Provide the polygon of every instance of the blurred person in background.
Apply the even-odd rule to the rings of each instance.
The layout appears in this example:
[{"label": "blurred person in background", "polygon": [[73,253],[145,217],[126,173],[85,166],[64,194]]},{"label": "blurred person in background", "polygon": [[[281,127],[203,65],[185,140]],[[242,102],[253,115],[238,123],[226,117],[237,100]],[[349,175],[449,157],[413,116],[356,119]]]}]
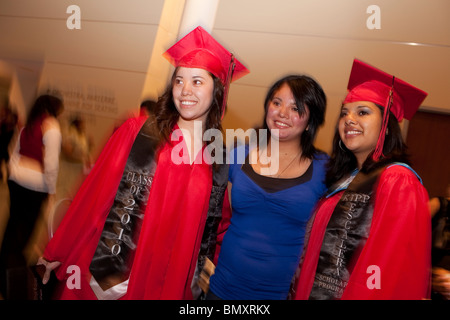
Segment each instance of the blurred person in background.
[{"label": "blurred person in background", "polygon": [[12,139],[16,131],[16,126],[18,122],[18,116],[16,112],[12,108],[7,101],[5,105],[0,111],[0,179],[3,183],[3,164],[5,164],[5,170],[7,174],[7,165],[9,161],[9,146]]},{"label": "blurred person in background", "polygon": [[85,178],[89,172],[93,164],[91,158],[92,140],[87,134],[85,120],[80,116],[75,116],[70,121],[68,128],[63,130],[62,139],[62,144],[60,170],[64,174],[59,176],[57,193],[62,197],[73,198],[81,183]]},{"label": "blurred person in background", "polygon": [[431,299],[436,300],[450,300],[450,207],[449,203],[450,197],[450,183],[447,187],[446,196],[433,197],[429,202],[432,219],[432,288]]},{"label": "blurred person in background", "polygon": [[36,100],[29,113],[25,127],[21,129],[9,163],[9,178],[8,183],[10,198],[10,213],[0,252],[0,287],[3,297],[7,299],[26,299],[26,265],[34,263],[26,261],[25,250],[34,229],[37,220],[43,210],[53,205],[59,167],[59,159],[61,147],[61,132],[58,117],[63,111],[63,101],[57,97],[50,95],[41,95]]},{"label": "blurred person in background", "polygon": [[157,102],[153,100],[148,99],[143,101],[142,102],[140,106],[140,115],[143,116],[147,116],[154,115],[156,111],[157,106]]}]

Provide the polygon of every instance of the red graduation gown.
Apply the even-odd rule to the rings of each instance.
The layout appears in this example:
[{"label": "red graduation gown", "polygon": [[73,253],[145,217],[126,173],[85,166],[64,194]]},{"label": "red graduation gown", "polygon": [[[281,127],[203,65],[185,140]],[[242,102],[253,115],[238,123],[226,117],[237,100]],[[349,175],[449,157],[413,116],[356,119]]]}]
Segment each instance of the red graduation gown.
[{"label": "red graduation gown", "polygon": [[[180,141],[175,141],[172,145],[167,143],[156,152],[157,167],[153,181],[131,272],[127,292],[121,299],[192,299],[190,287],[196,264],[206,217],[212,184],[212,168],[204,160],[200,163],[175,165],[171,159],[171,152]],[[101,153],[92,171],[81,186],[55,235],[47,245],[44,256],[47,260],[63,262],[56,272],[57,277],[62,280],[57,299],[97,299],[89,284],[90,276],[89,267],[100,237],[105,220],[113,203],[131,147],[146,117],[128,119],[112,136]],[[73,273],[67,273],[70,265],[77,265],[81,271],[81,289],[69,288],[64,282]]]},{"label": "red graduation gown", "polygon": [[[427,192],[415,175],[408,169],[398,165],[386,168],[380,176],[376,191],[375,202],[372,222],[368,239],[357,260],[341,299],[346,300],[400,300],[429,298],[429,286],[431,262],[431,220],[428,205],[428,196]],[[342,191],[322,201],[318,207],[307,246],[296,289],[294,298],[302,300],[308,299],[313,285],[318,260],[326,227],[333,211],[344,191]],[[375,271],[369,266],[379,266],[379,273]],[[373,287],[378,279],[379,289]]]}]

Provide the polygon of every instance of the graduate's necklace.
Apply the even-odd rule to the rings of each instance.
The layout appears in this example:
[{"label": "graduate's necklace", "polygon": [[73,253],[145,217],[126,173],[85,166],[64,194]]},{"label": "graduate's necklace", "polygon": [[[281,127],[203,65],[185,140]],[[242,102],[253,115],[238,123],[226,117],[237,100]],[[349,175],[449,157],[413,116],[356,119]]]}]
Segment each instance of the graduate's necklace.
[{"label": "graduate's necklace", "polygon": [[[272,163],[268,166],[270,176],[276,178],[280,178],[283,173],[289,168],[291,167],[291,166],[294,162],[300,155],[302,152],[302,150],[300,150],[296,156],[290,161],[286,167],[277,174],[276,172],[274,173],[270,172],[272,171]],[[279,163],[279,158],[277,162]]]},{"label": "graduate's necklace", "polygon": [[275,178],[280,178],[281,175],[291,166],[294,161],[295,160],[300,156],[301,152],[301,149],[298,154],[294,157],[284,169],[277,175],[276,176]]}]

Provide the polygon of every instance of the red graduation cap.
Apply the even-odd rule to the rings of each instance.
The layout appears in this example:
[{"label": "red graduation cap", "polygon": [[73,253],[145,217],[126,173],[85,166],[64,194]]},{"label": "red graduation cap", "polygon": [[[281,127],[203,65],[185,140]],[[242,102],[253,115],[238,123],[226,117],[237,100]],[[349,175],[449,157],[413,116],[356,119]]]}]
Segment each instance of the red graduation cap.
[{"label": "red graduation cap", "polygon": [[344,104],[359,101],[369,101],[380,105],[384,107],[383,124],[373,158],[378,160],[382,153],[386,129],[389,117],[389,111],[391,111],[399,122],[404,118],[410,120],[416,112],[426,97],[427,93],[396,77],[388,74],[374,67],[355,58],[349,80],[348,87],[349,92],[343,102]]},{"label": "red graduation cap", "polygon": [[225,88],[222,115],[225,107],[229,85],[229,83],[249,73],[249,70],[241,63],[226,49],[201,27],[199,26],[181,39],[165,52],[164,56],[170,63],[176,67],[201,68],[210,72],[220,79]]}]

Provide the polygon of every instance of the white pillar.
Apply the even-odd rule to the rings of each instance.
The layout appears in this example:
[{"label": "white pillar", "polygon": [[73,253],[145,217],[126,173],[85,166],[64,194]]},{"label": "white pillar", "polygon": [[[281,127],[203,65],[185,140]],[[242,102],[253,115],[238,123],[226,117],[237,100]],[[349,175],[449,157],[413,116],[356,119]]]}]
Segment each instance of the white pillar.
[{"label": "white pillar", "polygon": [[178,36],[178,39],[180,39],[191,31],[198,26],[200,26],[210,33],[212,32],[213,27],[219,2],[219,0],[186,0]]}]

